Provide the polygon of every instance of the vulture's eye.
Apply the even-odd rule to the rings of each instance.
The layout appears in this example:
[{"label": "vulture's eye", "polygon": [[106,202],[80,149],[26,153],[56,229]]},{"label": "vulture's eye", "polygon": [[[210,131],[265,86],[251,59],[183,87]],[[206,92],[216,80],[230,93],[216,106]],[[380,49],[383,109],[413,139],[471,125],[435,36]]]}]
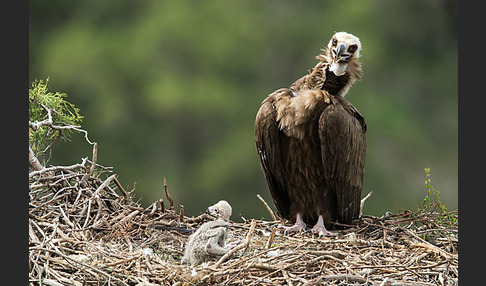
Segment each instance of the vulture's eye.
[{"label": "vulture's eye", "polygon": [[348,49],[348,50],[350,53],[354,53],[357,49],[357,45],[351,45]]},{"label": "vulture's eye", "polygon": [[337,40],[338,39],[334,38],[332,40],[332,45],[335,46],[337,45]]}]

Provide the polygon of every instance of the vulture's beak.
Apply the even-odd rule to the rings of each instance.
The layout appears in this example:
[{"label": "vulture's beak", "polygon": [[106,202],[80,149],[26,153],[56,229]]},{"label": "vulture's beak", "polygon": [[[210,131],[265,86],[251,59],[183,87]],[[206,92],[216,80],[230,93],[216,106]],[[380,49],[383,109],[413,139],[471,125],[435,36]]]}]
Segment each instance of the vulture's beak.
[{"label": "vulture's beak", "polygon": [[345,44],[341,43],[336,48],[332,50],[336,62],[343,61],[347,60],[350,56],[350,54],[346,53],[345,54],[346,48],[347,48]]}]

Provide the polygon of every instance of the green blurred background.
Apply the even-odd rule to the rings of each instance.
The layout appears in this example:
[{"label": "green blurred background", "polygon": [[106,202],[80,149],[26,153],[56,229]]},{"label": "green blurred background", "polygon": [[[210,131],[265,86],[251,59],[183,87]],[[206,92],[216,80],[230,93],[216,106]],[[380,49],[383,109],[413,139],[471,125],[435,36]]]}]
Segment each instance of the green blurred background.
[{"label": "green blurred background", "polygon": [[[185,1],[101,1],[31,0],[29,10],[29,80],[49,78],[49,90],[67,93],[68,100],[80,108],[84,118],[82,127],[89,131],[90,139],[99,143],[97,163],[113,167],[123,185],[131,190],[136,181],[135,197],[144,207],[163,196],[163,177],[167,178],[169,190],[176,203],[184,205],[186,215],[197,215],[219,199],[227,199],[233,206],[233,219],[239,222],[239,213],[246,218],[269,218],[267,211],[255,195],[260,194],[271,204],[271,198],[261,172],[254,142],[253,128],[255,116],[262,100],[276,89],[288,86],[316,63],[315,57],[326,44],[335,31],[347,31],[360,37],[363,46],[362,57],[364,76],[346,96],[360,111],[368,123],[367,155],[363,196],[370,191],[375,192],[365,205],[365,214],[381,215],[385,212],[416,208],[426,195],[424,168],[430,167],[432,183],[438,188],[443,203],[450,209],[457,208],[458,180],[458,64],[457,1],[425,0],[401,1],[376,0],[366,1]],[[56,143],[48,163],[54,165],[79,163],[82,157],[91,157],[91,147],[80,134],[68,142]]]}]

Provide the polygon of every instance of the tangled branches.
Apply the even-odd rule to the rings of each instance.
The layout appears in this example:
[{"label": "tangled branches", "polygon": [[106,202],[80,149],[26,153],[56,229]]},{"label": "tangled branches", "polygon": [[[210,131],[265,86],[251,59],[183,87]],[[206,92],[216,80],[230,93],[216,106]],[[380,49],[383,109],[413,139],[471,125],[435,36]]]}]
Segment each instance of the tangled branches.
[{"label": "tangled branches", "polygon": [[[84,158],[81,163],[68,166],[54,166],[31,172],[29,176],[29,276],[31,285],[97,285],[108,282],[114,285],[132,285],[143,282],[154,268],[151,264],[155,261],[165,270],[168,260],[174,260],[173,255],[179,255],[182,244],[181,236],[171,238],[167,236],[160,237],[161,232],[155,228],[175,226],[180,216],[173,211],[163,209],[163,199],[145,209],[133,201],[133,191],[126,192],[110,169]],[[147,249],[164,249],[166,255],[148,255]],[[160,245],[167,241],[171,243]]]}]

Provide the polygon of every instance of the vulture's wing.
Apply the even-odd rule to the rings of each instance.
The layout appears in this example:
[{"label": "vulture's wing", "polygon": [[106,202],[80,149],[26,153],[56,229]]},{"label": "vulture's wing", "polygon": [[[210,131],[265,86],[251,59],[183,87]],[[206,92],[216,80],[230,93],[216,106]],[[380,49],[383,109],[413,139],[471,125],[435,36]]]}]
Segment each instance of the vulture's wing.
[{"label": "vulture's wing", "polygon": [[332,98],[333,104],[329,105],[322,113],[319,120],[319,134],[321,142],[321,151],[324,169],[324,175],[331,188],[335,190],[338,203],[339,222],[348,223],[359,216],[362,185],[366,152],[366,141],[365,137],[366,129],[366,125],[364,119],[358,111],[344,98],[337,96]]},{"label": "vulture's wing", "polygon": [[[289,212],[290,204],[289,197],[284,184],[284,169],[282,163],[282,158],[281,139],[284,133],[278,129],[278,125],[276,111],[270,99],[274,99],[271,94],[262,104],[257,114],[255,124],[255,137],[256,147],[260,160],[260,164],[275,205],[280,216],[286,218],[290,216]],[[292,93],[291,89],[281,89],[274,92],[274,93]]]}]

